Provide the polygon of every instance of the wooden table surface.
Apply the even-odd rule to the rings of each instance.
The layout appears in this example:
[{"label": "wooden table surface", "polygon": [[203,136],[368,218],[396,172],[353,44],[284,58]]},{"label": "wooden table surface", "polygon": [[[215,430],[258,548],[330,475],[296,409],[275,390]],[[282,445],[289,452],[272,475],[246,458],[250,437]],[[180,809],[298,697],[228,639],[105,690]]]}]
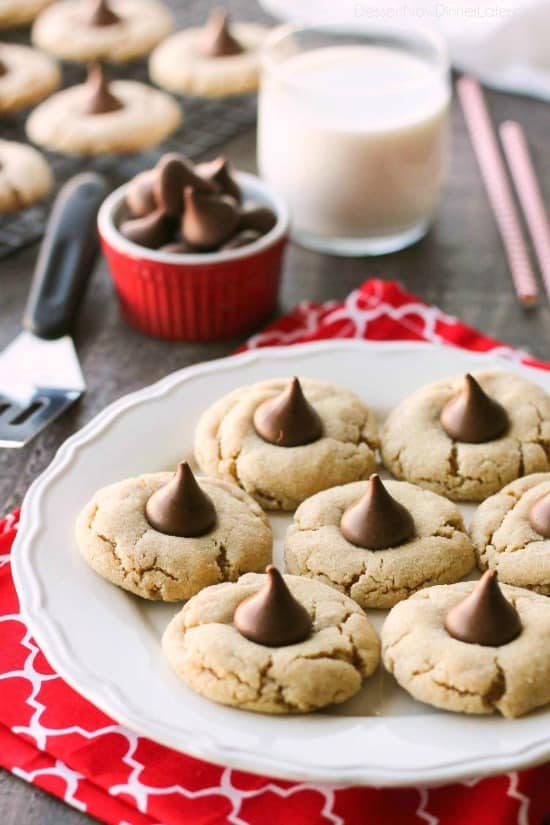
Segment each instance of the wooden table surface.
[{"label": "wooden table surface", "polygon": [[[287,310],[303,299],[321,300],[342,298],[369,276],[400,280],[413,293],[503,341],[530,351],[538,357],[550,359],[550,309],[542,288],[540,307],[527,312],[518,306],[494,222],[485,195],[457,101],[453,108],[453,160],[449,184],[435,224],[427,238],[409,250],[375,259],[338,259],[291,247],[287,256],[280,311]],[[75,339],[88,390],[84,398],[23,450],[0,450],[0,503],[5,513],[20,503],[30,483],[47,466],[60,444],[112,401],[183,366],[230,353],[239,341],[198,345],[180,344],[146,338],[126,326],[119,316],[104,260],[98,262],[76,331]],[[5,772],[0,774],[0,822],[4,825],[75,825],[91,819]],[[546,200],[550,203],[550,109],[543,103],[516,96],[487,93],[495,122],[510,118],[521,121],[527,132]],[[4,347],[17,333],[37,250],[29,248],[0,263],[0,347]],[[224,150],[238,168],[255,171],[255,137],[252,133],[232,141]]]}]

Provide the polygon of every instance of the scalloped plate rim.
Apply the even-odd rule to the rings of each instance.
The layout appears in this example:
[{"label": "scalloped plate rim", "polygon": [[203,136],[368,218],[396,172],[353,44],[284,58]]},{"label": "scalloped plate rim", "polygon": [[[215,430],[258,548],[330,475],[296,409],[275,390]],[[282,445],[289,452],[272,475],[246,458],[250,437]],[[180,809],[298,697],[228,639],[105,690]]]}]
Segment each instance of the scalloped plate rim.
[{"label": "scalloped plate rim", "polygon": [[374,766],[333,765],[313,768],[301,762],[295,763],[252,750],[232,747],[216,742],[211,733],[203,732],[199,742],[196,731],[188,731],[188,740],[178,745],[163,730],[163,726],[139,712],[139,720],[129,701],[119,694],[116,685],[94,682],[94,675],[72,657],[63,632],[41,607],[41,584],[32,566],[30,551],[40,529],[42,499],[49,486],[74,459],[80,447],[87,445],[107,430],[112,422],[132,407],[169,394],[174,388],[200,374],[211,373],[264,359],[292,359],[294,352],[317,354],[326,350],[362,349],[392,352],[428,349],[458,353],[483,363],[496,364],[540,377],[545,371],[510,358],[508,349],[490,352],[469,351],[449,345],[418,341],[368,341],[357,339],[335,339],[283,346],[268,346],[182,368],[147,386],[114,401],[62,444],[49,465],[29,488],[22,505],[19,528],[12,551],[12,570],[22,616],[52,667],[74,689],[101,710],[131,730],[182,752],[213,763],[256,773],[274,775],[282,779],[392,786],[436,784],[533,766],[550,758],[550,733],[520,748],[499,755],[488,754],[469,761],[465,758],[443,762],[433,769],[402,768],[391,770]]}]

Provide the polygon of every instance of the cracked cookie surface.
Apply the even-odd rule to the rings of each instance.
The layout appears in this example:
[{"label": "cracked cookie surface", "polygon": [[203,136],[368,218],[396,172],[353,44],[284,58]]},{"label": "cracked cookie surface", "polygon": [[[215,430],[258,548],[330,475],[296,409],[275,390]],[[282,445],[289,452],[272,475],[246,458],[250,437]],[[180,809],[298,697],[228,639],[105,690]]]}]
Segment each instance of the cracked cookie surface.
[{"label": "cracked cookie surface", "polygon": [[369,477],[376,467],[375,451],[378,445],[377,425],[374,414],[360,399],[347,389],[312,379],[300,379],[305,396],[315,408],[323,423],[324,437],[314,442],[300,447],[282,447],[266,442],[256,433],[253,423],[254,412],[262,402],[279,394],[286,388],[289,379],[283,377],[236,389],[215,403],[202,415],[197,428],[195,440],[195,455],[202,469],[209,474],[237,483],[268,510],[293,510],[306,498],[326,488]]},{"label": "cracked cookie surface", "polygon": [[518,717],[550,702],[550,601],[545,597],[520,588],[502,585],[503,594],[514,605],[520,616],[523,630],[516,639],[499,647],[486,647],[456,640],[447,633],[444,625],[446,616],[451,607],[466,597],[475,585],[475,581],[432,587],[419,592],[394,607],[389,614],[382,629],[382,656],[385,667],[414,699],[443,709],[471,714],[490,714],[498,711],[506,717]]},{"label": "cracked cookie surface", "polygon": [[364,608],[387,608],[406,598],[413,592],[428,585],[455,582],[471,570],[475,562],[472,545],[464,526],[461,514],[453,503],[436,494],[405,482],[383,481],[389,494],[409,510],[415,522],[415,537],[397,547],[373,551],[355,546],[346,539],[339,529],[340,520],[344,511],[366,491],[368,482],[362,481],[326,490],[305,501],[295,513],[294,522],[288,529],[285,545],[285,563],[289,572],[317,579],[344,592]]},{"label": "cracked cookie surface", "polygon": [[384,464],[396,477],[415,483],[456,500],[481,501],[518,477],[550,469],[550,398],[542,388],[514,374],[495,370],[472,373],[483,389],[506,409],[510,422],[507,432],[501,437],[489,442],[477,444],[454,441],[443,429],[440,423],[440,416],[444,406],[461,388],[463,377],[440,381],[422,388],[401,402],[390,414],[381,432],[381,452]]},{"label": "cracked cookie surface", "polygon": [[76,526],[77,541],[84,558],[95,571],[114,584],[147,599],[173,601],[188,599],[205,587],[223,581],[235,581],[244,572],[262,570],[271,561],[272,535],[267,518],[257,503],[236,486],[214,479],[201,477],[197,480],[213,501],[217,512],[217,522],[214,528],[202,537],[184,538],[160,533],[150,526],[145,515],[146,503],[151,494],[172,479],[173,473],[161,472],[128,479],[100,489],[79,515]]},{"label": "cracked cookie surface", "polygon": [[26,46],[3,42],[0,46],[0,58],[7,71],[0,76],[0,113],[12,112],[41,100],[52,92],[59,86],[61,79],[60,71],[56,63],[52,58],[33,48]]},{"label": "cracked cookie surface", "polygon": [[470,531],[479,566],[483,570],[488,568],[497,570],[500,582],[529,588],[550,597],[550,541],[536,532],[529,522],[529,511],[537,499],[550,492],[550,473],[537,473],[514,481],[482,503],[475,513],[470,527]]},{"label": "cracked cookie surface", "polygon": [[56,3],[40,15],[33,27],[32,39],[37,46],[63,59],[84,63],[100,61],[125,62],[147,54],[173,30],[173,19],[169,10],[156,0],[110,0],[109,7],[120,17],[118,22],[104,26],[91,25],[87,22],[90,12],[90,0],[69,0],[69,2]]},{"label": "cracked cookie surface", "polygon": [[151,79],[160,86],[174,93],[196,95],[208,97],[221,97],[257,91],[260,65],[259,49],[266,37],[269,30],[263,26],[253,23],[233,23],[230,30],[244,48],[243,52],[235,55],[211,57],[202,55],[199,49],[199,42],[203,32],[203,28],[188,28],[174,34],[162,42],[152,53],[149,63]]},{"label": "cracked cookie surface", "polygon": [[25,144],[9,141],[0,140],[0,214],[19,210],[31,205],[43,198],[51,190],[53,183],[53,176],[48,163],[39,152],[32,147]]},{"label": "cracked cookie surface", "polygon": [[241,601],[259,590],[265,581],[265,575],[247,574],[234,584],[221,584],[204,590],[190,601],[171,621],[163,635],[163,650],[174,670],[196,692],[216,702],[265,713],[306,713],[348,699],[358,691],[364,678],[372,674],[378,665],[380,653],[379,639],[363,611],[348,597],[316,581],[285,575],[285,580],[292,593],[308,611],[313,621],[312,635],[303,642],[278,648],[268,647],[249,641],[238,632],[233,623],[233,613]]}]

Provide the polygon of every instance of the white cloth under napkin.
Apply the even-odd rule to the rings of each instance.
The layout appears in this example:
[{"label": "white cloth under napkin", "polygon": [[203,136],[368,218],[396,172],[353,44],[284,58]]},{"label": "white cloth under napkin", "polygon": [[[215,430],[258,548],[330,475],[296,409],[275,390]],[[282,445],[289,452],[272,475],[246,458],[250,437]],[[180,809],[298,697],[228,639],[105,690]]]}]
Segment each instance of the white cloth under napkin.
[{"label": "white cloth under napkin", "polygon": [[371,20],[380,23],[420,23],[432,26],[439,30],[447,40],[453,65],[459,70],[473,74],[486,84],[501,89],[536,96],[550,101],[550,0],[441,0],[260,0],[261,5],[278,19],[314,22],[329,20],[361,25]]}]

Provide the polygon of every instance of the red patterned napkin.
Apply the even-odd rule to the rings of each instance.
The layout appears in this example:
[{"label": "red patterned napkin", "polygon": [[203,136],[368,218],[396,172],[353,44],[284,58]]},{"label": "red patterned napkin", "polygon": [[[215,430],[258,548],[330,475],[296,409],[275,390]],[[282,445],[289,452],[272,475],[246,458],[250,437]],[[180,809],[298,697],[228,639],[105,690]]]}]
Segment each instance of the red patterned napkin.
[{"label": "red patterned napkin", "polygon": [[[10,570],[10,550],[17,530],[18,512],[0,522],[0,763],[15,774],[43,788],[101,820],[119,825],[220,825],[225,822],[234,825],[330,825],[465,825],[541,825],[550,808],[550,766],[430,789],[372,789],[285,782],[218,767],[172,751],[122,727],[77,694],[51,669],[21,619]],[[452,344],[473,350],[497,352],[508,358],[535,364],[533,360],[486,337],[435,308],[426,306],[396,284],[371,279],[341,304],[303,304],[248,342],[248,348],[337,337],[380,339],[425,340]],[[550,369],[550,365],[538,363],[541,368]]]}]

